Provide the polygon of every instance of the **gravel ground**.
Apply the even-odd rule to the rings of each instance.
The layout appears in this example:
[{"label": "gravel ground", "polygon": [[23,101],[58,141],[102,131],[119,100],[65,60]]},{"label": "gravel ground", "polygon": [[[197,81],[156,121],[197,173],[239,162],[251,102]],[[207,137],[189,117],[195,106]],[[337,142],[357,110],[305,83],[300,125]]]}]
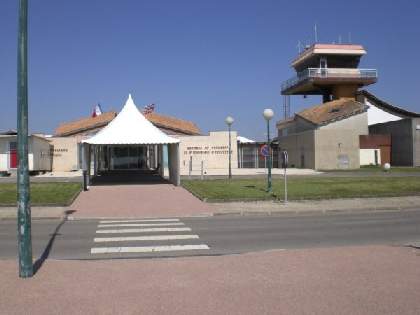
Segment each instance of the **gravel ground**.
[{"label": "gravel ground", "polygon": [[132,260],[80,261],[47,261],[32,279],[17,279],[16,261],[0,261],[0,306],[3,314],[295,314],[420,314],[420,302],[418,295],[420,284],[419,253],[416,249],[378,246],[276,251],[230,256]]}]

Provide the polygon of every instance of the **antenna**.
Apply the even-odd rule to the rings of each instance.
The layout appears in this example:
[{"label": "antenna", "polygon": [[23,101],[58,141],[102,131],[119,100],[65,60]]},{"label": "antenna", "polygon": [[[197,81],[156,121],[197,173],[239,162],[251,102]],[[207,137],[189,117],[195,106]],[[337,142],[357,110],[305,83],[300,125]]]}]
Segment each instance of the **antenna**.
[{"label": "antenna", "polygon": [[297,46],[299,54],[301,53],[303,45],[302,44],[300,40],[299,39]]},{"label": "antenna", "polygon": [[318,41],[317,25],[315,22],[314,27],[314,31],[315,39],[315,43],[319,42]]},{"label": "antenna", "polygon": [[341,35],[339,35],[339,39],[338,40],[339,44],[342,44],[342,39]]},{"label": "antenna", "polygon": [[283,115],[285,120],[290,117],[290,95],[284,95],[283,100]]}]

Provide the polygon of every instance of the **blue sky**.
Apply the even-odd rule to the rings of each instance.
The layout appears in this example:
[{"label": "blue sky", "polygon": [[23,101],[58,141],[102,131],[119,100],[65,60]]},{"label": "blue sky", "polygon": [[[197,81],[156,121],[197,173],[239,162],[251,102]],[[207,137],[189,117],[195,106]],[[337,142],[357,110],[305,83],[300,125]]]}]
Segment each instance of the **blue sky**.
[{"label": "blue sky", "polygon": [[[119,110],[130,92],[138,106],[155,103],[157,112],[191,120],[197,123],[203,132],[226,129],[223,119],[229,114],[235,118],[234,128],[244,136],[260,139],[264,138],[265,128],[262,112],[265,107],[274,108],[276,121],[281,117],[282,100],[280,84],[294,74],[289,63],[297,53],[297,42],[313,43],[313,25],[317,24],[319,42],[338,42],[339,35],[345,41],[351,31],[352,42],[363,44],[369,53],[362,59],[361,67],[379,69],[379,82],[368,89],[379,97],[410,110],[419,112],[420,64],[420,7],[416,1],[370,1],[276,1],[182,0],[172,1],[110,0],[30,1],[29,63],[30,131],[51,133],[59,123],[90,115],[93,105],[99,102],[105,110]],[[0,130],[16,127],[16,91],[17,1],[1,0],[0,5]],[[298,96],[292,98],[292,113],[320,101],[319,97],[303,98]]]}]

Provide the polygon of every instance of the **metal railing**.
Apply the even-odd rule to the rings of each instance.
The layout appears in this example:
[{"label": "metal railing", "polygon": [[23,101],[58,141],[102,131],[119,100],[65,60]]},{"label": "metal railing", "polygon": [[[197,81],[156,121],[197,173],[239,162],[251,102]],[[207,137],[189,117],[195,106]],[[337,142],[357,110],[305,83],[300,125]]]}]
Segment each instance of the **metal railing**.
[{"label": "metal railing", "polygon": [[377,70],[375,69],[334,68],[308,68],[303,71],[299,72],[296,76],[284,82],[281,87],[281,90],[284,91],[293,86],[294,86],[303,81],[312,78],[355,78],[353,79],[378,78]]}]

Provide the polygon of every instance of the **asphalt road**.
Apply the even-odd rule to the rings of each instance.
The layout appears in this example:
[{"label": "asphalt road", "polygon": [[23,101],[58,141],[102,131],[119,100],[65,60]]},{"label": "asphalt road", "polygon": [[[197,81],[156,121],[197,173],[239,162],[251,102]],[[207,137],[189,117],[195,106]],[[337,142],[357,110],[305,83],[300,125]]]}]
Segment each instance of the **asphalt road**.
[{"label": "asphalt road", "polygon": [[[135,258],[236,254],[275,249],[288,249],[376,244],[399,245],[420,241],[420,211],[377,212],[354,214],[303,215],[297,216],[263,216],[257,217],[223,216],[203,218],[182,218],[177,221],[153,222],[110,222],[102,223],[97,220],[60,221],[54,220],[34,220],[32,226],[33,248],[34,258],[41,260],[46,258],[61,259],[102,259]],[[17,254],[16,221],[12,220],[0,221],[0,259],[15,258]],[[161,228],[183,228],[185,231],[138,231],[147,228]],[[130,247],[142,248],[154,248],[153,252],[123,252]],[[95,242],[94,238],[101,238],[103,242]],[[117,247],[117,252],[106,252],[110,248],[114,251]],[[153,239],[158,235],[164,239]],[[98,252],[92,253],[93,247]],[[138,223],[141,226],[131,226]],[[115,242],[115,237],[121,238]],[[180,251],[181,246],[187,246]],[[168,236],[175,239],[167,239]]]}]

